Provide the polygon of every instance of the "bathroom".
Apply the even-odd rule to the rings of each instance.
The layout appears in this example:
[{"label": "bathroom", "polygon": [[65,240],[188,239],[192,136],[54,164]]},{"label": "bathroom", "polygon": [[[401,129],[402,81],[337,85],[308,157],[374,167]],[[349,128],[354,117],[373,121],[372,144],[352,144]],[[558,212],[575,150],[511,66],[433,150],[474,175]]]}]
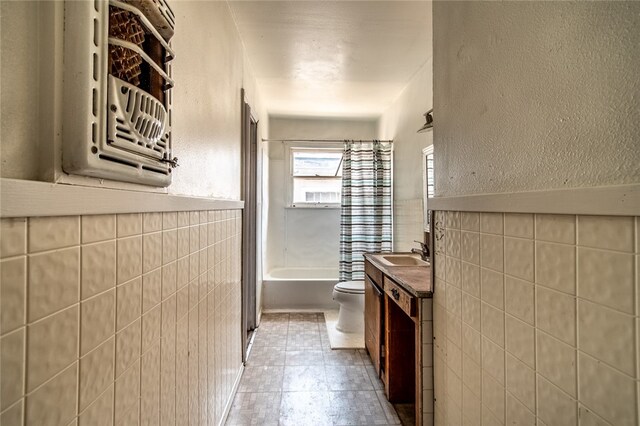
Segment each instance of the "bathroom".
[{"label": "bathroom", "polygon": [[[640,418],[640,126],[637,70],[640,63],[640,7],[638,3],[526,3],[394,1],[323,2],[167,1],[176,32],[158,26],[168,63],[160,97],[170,112],[170,130],[148,154],[132,161],[132,150],[118,150],[106,123],[120,111],[106,108],[107,89],[107,46],[124,47],[107,28],[108,5],[127,11],[141,1],[1,1],[0,268],[0,425],[189,424],[453,424],[637,425]],[[339,280],[341,205],[337,201],[294,206],[290,157],[292,148],[341,152],[345,140],[392,141],[392,253],[407,253],[427,241],[430,247],[428,275],[420,282],[431,286],[413,309],[419,345],[410,346],[416,395],[411,407],[391,403],[370,349],[331,349],[324,312],[340,312],[332,291]],[[433,149],[435,186],[427,198],[425,158],[428,146]],[[93,161],[78,162],[83,155],[110,163],[100,172]],[[432,108],[433,127],[422,131]],[[387,349],[405,348],[403,340]]]}]

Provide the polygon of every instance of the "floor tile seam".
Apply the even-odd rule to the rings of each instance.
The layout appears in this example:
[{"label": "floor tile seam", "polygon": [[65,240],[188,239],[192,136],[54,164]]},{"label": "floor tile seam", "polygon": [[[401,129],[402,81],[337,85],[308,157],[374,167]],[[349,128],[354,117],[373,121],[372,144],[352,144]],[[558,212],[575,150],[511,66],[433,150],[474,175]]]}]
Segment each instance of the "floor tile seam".
[{"label": "floor tile seam", "polygon": [[[284,402],[283,399],[284,393],[296,393],[300,392],[311,393],[309,392],[319,393],[315,391],[285,391],[281,392],[271,392],[280,394],[280,402],[277,407],[279,415],[279,422],[280,424],[282,416],[284,410],[282,406]],[[382,424],[386,425],[395,424],[399,424],[389,420],[386,413],[384,409],[383,409],[376,391],[367,391],[373,393],[376,397],[376,402],[378,403],[380,414],[384,416],[385,422],[380,423],[376,422],[375,424]],[[345,422],[340,422],[336,423],[335,418],[340,416],[340,413],[336,413],[334,408],[329,408],[328,413],[324,410],[323,411],[330,416],[332,420],[332,424],[342,424]],[[344,391],[319,391],[322,393],[335,394],[335,393],[346,392]],[[234,412],[244,411],[248,410],[234,410]],[[370,422],[365,424],[369,426]]]}]

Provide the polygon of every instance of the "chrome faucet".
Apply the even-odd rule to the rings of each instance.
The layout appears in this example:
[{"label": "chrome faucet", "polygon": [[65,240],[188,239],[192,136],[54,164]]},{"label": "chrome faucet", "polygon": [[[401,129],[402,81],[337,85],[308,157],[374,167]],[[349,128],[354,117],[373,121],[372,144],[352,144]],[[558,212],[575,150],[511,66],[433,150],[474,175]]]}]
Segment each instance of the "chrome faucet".
[{"label": "chrome faucet", "polygon": [[411,248],[411,253],[418,254],[420,255],[422,260],[425,261],[429,261],[430,253],[428,245],[420,241],[414,240],[414,242],[418,243],[421,247],[420,249],[416,248]]}]

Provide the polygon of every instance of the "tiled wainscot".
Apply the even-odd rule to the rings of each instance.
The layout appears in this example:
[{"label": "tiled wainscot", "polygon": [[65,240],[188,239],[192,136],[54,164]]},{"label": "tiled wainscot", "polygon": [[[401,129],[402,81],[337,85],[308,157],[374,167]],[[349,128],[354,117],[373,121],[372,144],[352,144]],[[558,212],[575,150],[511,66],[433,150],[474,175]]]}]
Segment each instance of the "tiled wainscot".
[{"label": "tiled wainscot", "polygon": [[241,210],[207,211],[1,219],[1,316],[0,320],[2,385],[0,424],[5,425],[77,424],[82,425],[114,424],[119,425],[146,424],[219,424],[241,368],[240,318]]},{"label": "tiled wainscot", "polygon": [[638,425],[638,420],[640,297],[638,271],[640,255],[639,217],[454,212],[437,211],[435,215],[435,274],[434,311],[435,420],[438,425],[514,424],[575,425]]}]

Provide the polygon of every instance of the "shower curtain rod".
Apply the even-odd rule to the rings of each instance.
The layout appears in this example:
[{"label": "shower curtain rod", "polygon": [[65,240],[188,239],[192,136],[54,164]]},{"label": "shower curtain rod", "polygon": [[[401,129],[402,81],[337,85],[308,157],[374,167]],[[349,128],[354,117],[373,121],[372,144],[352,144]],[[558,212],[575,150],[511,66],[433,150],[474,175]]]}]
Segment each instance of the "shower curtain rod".
[{"label": "shower curtain rod", "polygon": [[393,143],[393,140],[362,140],[340,139],[267,139],[263,138],[262,141],[265,142],[316,142],[337,143],[341,143],[346,141],[365,142],[372,142],[374,141],[388,143]]}]

